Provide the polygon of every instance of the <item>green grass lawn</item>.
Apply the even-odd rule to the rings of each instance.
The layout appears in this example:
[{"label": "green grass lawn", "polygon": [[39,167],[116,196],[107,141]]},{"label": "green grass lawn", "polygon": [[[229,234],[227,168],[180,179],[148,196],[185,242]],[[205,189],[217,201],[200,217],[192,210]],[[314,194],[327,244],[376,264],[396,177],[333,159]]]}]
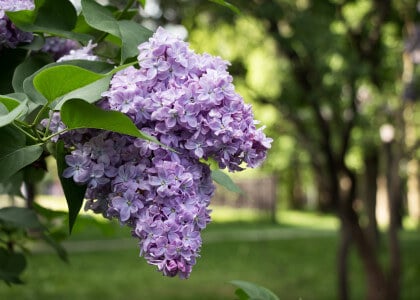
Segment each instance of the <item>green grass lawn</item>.
[{"label": "green grass lawn", "polygon": [[[227,282],[234,280],[246,280],[265,286],[273,291],[282,299],[336,299],[336,285],[335,258],[337,241],[336,232],[336,224],[333,218],[310,214],[293,212],[288,216],[282,214],[285,222],[279,225],[262,222],[230,222],[233,220],[217,220],[215,211],[215,222],[209,225],[203,234],[204,241],[200,257],[189,280],[164,277],[138,256],[136,240],[120,240],[128,234],[127,230],[118,226],[100,225],[88,218],[83,218],[78,221],[74,234],[67,243],[70,248],[70,264],[62,263],[53,253],[35,253],[29,259],[29,264],[24,276],[25,285],[8,287],[0,282],[0,299],[82,299],[200,299],[235,299],[234,287]],[[420,299],[420,232],[411,231],[401,234],[403,251],[404,271],[402,299]],[[351,299],[362,299],[364,294],[361,266],[353,252],[351,259]],[[82,248],[95,239],[95,251]],[[306,222],[312,223],[305,226],[297,226]],[[119,247],[107,247],[111,244]]]}]

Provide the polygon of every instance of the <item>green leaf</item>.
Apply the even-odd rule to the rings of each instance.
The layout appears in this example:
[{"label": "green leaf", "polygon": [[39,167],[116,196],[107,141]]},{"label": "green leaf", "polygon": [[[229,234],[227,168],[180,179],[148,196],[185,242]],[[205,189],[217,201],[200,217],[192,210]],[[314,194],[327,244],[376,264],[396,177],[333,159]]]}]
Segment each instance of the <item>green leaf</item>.
[{"label": "green leaf", "polygon": [[109,83],[113,75],[109,75],[92,83],[78,89],[72,91],[59,99],[56,104],[53,103],[52,107],[56,110],[60,110],[62,106],[67,100],[72,99],[82,99],[87,102],[91,103],[95,102],[101,98],[101,94],[109,88]]},{"label": "green leaf", "polygon": [[41,156],[43,149],[39,143],[35,145],[25,146],[14,150],[10,152],[6,153],[0,153],[0,181],[3,181],[10,177],[26,166],[37,160]]},{"label": "green leaf", "polygon": [[[14,126],[8,125],[0,128],[0,139],[2,142],[0,145],[0,157],[6,156],[7,154],[19,149],[25,145],[26,139],[25,135]],[[20,188],[21,184],[23,181],[23,173],[24,172],[20,171],[16,173],[6,178],[7,179],[0,180],[0,194],[21,195]],[[0,171],[0,176],[2,175],[2,171]],[[2,167],[0,164],[0,169]],[[7,172],[10,170],[6,170]]]},{"label": "green leaf", "polygon": [[232,11],[237,14],[239,14],[241,13],[239,9],[234,5],[226,1],[222,0],[210,0],[208,1],[213,2],[220,5],[228,8]]},{"label": "green leaf", "polygon": [[118,22],[113,15],[112,12],[105,7],[97,3],[93,0],[82,0],[81,3],[83,14],[84,14],[86,23],[92,27],[101,31],[109,33],[115,36],[120,37],[121,35],[119,29]]},{"label": "green leaf", "polygon": [[115,68],[108,63],[97,61],[75,60],[70,61],[64,61],[66,62],[48,64],[24,80],[23,85],[24,90],[27,95],[31,101],[40,105],[44,105],[49,102],[43,95],[38,92],[34,85],[34,78],[40,73],[47,70],[47,69],[52,68],[59,66],[67,65],[79,67],[95,73],[101,73],[100,77],[105,77],[109,75],[104,73],[110,72],[114,72]]},{"label": "green leaf", "polygon": [[40,93],[50,102],[74,90],[89,84],[105,77],[105,75],[98,74],[76,66],[70,65],[59,65],[43,70],[34,77],[33,82],[35,88]]},{"label": "green leaf", "polygon": [[7,195],[14,195],[22,197],[21,189],[20,188],[23,182],[23,172],[21,171],[16,173],[7,179],[7,180],[0,182],[0,194]]},{"label": "green leaf", "polygon": [[231,191],[237,193],[242,193],[242,191],[233,181],[227,174],[222,171],[218,169],[211,171],[211,176],[214,181]]},{"label": "green leaf", "polygon": [[146,0],[137,0],[137,3],[138,1],[143,8],[144,8],[146,4]]},{"label": "green leaf", "polygon": [[42,153],[43,148],[39,145],[25,146],[26,138],[19,130],[11,126],[0,127],[0,139],[2,143],[0,147],[0,182],[3,182],[24,167],[38,159]]},{"label": "green leaf", "polygon": [[27,103],[28,101],[25,94],[12,94],[4,96],[0,94],[0,101],[7,109],[9,113],[2,115],[0,113],[0,128],[11,123],[20,116],[26,113],[28,109]]},{"label": "green leaf", "polygon": [[44,226],[40,223],[36,214],[34,211],[28,208],[20,207],[5,207],[0,209],[0,222],[8,226],[13,227],[24,229],[40,229]]},{"label": "green leaf", "polygon": [[108,33],[118,38],[118,40],[122,43],[121,48],[121,64],[129,58],[138,55],[138,51],[137,46],[148,39],[152,34],[152,32],[134,21],[126,20],[118,21],[114,16],[111,11],[92,0],[83,0],[81,2],[86,23],[92,27],[104,32]]},{"label": "green leaf", "polygon": [[16,68],[13,75],[12,84],[15,92],[24,92],[23,84],[24,80],[28,77],[47,64],[51,62],[47,56],[41,55],[37,55],[33,56],[30,56],[24,61],[19,65]]},{"label": "green leaf", "polygon": [[70,1],[66,0],[47,0],[43,1],[36,1],[36,3],[43,3],[43,5],[39,7],[36,18],[34,24],[41,27],[48,28],[53,28],[63,30],[71,31],[74,27],[76,23],[77,19],[77,13],[74,6]]},{"label": "green leaf", "polygon": [[11,252],[3,248],[0,248],[0,279],[4,281],[9,284],[13,283],[15,284],[19,284],[23,283],[19,277],[26,267],[26,259],[23,254]]},{"label": "green leaf", "polygon": [[0,145],[0,157],[4,156],[9,153],[24,146],[26,141],[25,135],[16,128],[14,126],[8,125],[10,126],[1,127],[0,130],[0,141],[3,141]]},{"label": "green leaf", "polygon": [[250,299],[248,295],[244,290],[240,289],[236,289],[235,294],[238,298],[238,300],[248,300]]},{"label": "green leaf", "polygon": [[72,30],[75,26],[77,18],[77,14],[74,7],[70,1],[66,0],[36,0],[35,3],[36,6],[34,10],[30,11],[7,12],[7,14],[14,24],[24,31],[46,33],[77,40],[86,43],[93,38],[89,35],[72,32]]},{"label": "green leaf", "polygon": [[9,111],[3,103],[0,103],[0,116],[5,115],[9,113]]},{"label": "green leaf", "polygon": [[64,178],[62,175],[64,170],[67,166],[65,161],[65,157],[66,153],[63,142],[59,141],[56,146],[56,158],[58,174],[64,193],[66,200],[69,212],[69,232],[71,233],[76,220],[80,210],[83,203],[85,192],[86,194],[87,185],[83,185],[77,184],[70,178]]},{"label": "green leaf", "polygon": [[[235,281],[230,281],[230,283],[238,287],[240,287],[239,288],[236,293],[240,298],[240,300],[246,300],[244,299],[255,300],[279,300],[279,298],[272,292],[266,288],[255,284],[250,282],[243,281],[237,280],[233,280]],[[245,298],[245,296],[246,295],[249,297]]]},{"label": "green leaf", "polygon": [[72,99],[65,102],[61,108],[61,118],[64,124],[70,129],[92,128],[106,130],[128,135],[152,141],[160,144],[156,139],[140,131],[128,116],[118,111],[105,111],[94,105],[79,99]]},{"label": "green leaf", "polygon": [[121,36],[122,43],[121,54],[121,61],[122,63],[131,57],[139,55],[138,45],[148,40],[152,36],[153,32],[149,30],[137,23],[133,21],[123,20],[118,22],[119,27]]}]

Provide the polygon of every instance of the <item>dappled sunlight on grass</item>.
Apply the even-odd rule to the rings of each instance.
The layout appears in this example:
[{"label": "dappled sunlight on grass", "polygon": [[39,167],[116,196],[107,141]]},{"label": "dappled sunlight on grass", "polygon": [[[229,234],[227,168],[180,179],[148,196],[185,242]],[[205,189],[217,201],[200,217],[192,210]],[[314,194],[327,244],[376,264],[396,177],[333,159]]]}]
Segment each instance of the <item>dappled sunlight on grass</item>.
[{"label": "dappled sunlight on grass", "polygon": [[[336,255],[338,220],[332,215],[325,215],[314,212],[286,210],[279,210],[277,214],[277,223],[271,223],[268,215],[252,209],[214,206],[212,214],[213,221],[203,232],[203,242],[201,254],[189,280],[180,280],[176,278],[165,278],[139,256],[137,241],[131,237],[129,228],[122,226],[117,222],[105,219],[100,215],[82,213],[77,220],[72,235],[63,243],[69,251],[70,264],[63,263],[49,250],[34,253],[29,259],[28,267],[24,275],[25,285],[10,287],[0,284],[0,299],[38,300],[67,299],[85,300],[98,298],[106,300],[131,299],[171,299],[188,300],[199,299],[203,300],[234,299],[234,287],[227,282],[237,279],[249,281],[265,286],[273,291],[282,299],[336,299]],[[402,248],[404,263],[403,300],[420,299],[420,291],[418,285],[420,258],[417,254],[420,244],[420,237],[414,230],[401,233]],[[361,299],[364,291],[361,266],[353,252],[350,263],[351,267],[352,299]],[[47,196],[38,201],[43,205],[51,208],[67,211],[64,198]]]},{"label": "dappled sunlight on grass", "polygon": [[305,227],[315,229],[322,229],[337,230],[339,227],[339,223],[337,218],[333,215],[322,214],[317,212],[300,211],[290,210],[283,210],[278,212],[277,218],[279,223],[283,225],[303,228]]},{"label": "dappled sunlight on grass", "polygon": [[210,206],[211,211],[211,217],[214,222],[222,222],[220,223],[229,222],[234,222],[232,221],[241,222],[250,222],[263,220],[268,218],[268,214],[264,212],[259,211],[255,209],[247,208],[238,208],[223,206]]}]

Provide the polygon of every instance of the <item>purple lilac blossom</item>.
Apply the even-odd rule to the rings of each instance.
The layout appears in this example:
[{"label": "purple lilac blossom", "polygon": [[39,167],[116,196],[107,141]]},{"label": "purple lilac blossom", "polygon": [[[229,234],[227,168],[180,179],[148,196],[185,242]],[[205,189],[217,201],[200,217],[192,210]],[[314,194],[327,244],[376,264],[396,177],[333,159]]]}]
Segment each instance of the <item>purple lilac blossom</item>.
[{"label": "purple lilac blossom", "polygon": [[41,50],[43,52],[45,52],[51,54],[55,61],[56,60],[57,60],[63,56],[69,54],[71,50],[75,50],[79,48],[81,48],[80,47],[79,43],[73,40],[64,38],[56,37],[48,37],[45,39],[45,43]]},{"label": "purple lilac blossom", "polygon": [[92,44],[92,41],[89,41],[88,45],[78,49],[71,49],[68,54],[65,55],[59,58],[57,61],[58,62],[73,60],[84,60],[95,61],[99,60],[99,57],[93,54],[93,49],[98,45],[96,44]]},{"label": "purple lilac blossom", "polygon": [[22,31],[15,26],[5,14],[0,20],[0,51],[3,47],[6,48],[16,48],[19,44],[24,43],[30,43],[33,39],[32,33]]},{"label": "purple lilac blossom", "polygon": [[[233,171],[242,170],[245,166],[254,167],[262,163],[271,144],[271,139],[266,137],[262,128],[257,129],[251,109],[236,92],[227,69],[228,63],[220,58],[206,54],[200,55],[189,49],[188,44],[159,28],[149,41],[139,45],[139,69],[132,66],[116,73],[98,105],[105,110],[118,110],[130,117],[138,128],[177,151],[171,151],[152,142],[115,133],[97,130],[71,131],[60,136],[69,149],[73,149],[66,159],[68,166],[63,175],[79,183],[88,185],[86,208],[110,218],[117,218],[123,224],[132,227],[132,235],[139,239],[140,255],[165,275],[188,278],[199,254],[202,243],[200,233],[211,220],[208,207],[215,188],[212,182],[210,167],[203,161],[210,159],[217,161],[220,167]],[[55,113],[43,124],[49,124],[49,130],[56,132],[64,126]]]}]

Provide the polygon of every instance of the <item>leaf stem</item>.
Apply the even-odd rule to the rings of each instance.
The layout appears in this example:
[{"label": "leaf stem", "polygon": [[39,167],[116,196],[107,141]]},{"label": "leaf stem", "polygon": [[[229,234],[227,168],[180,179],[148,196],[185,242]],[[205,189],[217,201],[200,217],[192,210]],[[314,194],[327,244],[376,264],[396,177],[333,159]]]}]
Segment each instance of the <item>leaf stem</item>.
[{"label": "leaf stem", "polygon": [[38,124],[39,123],[42,116],[48,109],[49,111],[49,108],[48,103],[44,105],[37,114],[34,120],[30,126],[30,128],[35,128]]},{"label": "leaf stem", "polygon": [[15,119],[14,122],[20,126],[23,127],[30,129],[31,128],[30,125],[17,119]]},{"label": "leaf stem", "polygon": [[46,142],[47,141],[54,137],[65,133],[71,130],[68,128],[67,128],[63,130],[55,133],[43,138],[42,141]]},{"label": "leaf stem", "polygon": [[41,140],[36,137],[32,135],[26,131],[17,124],[15,122],[11,123],[20,131],[25,134],[25,135],[31,139],[36,142],[38,142]]},{"label": "leaf stem", "polygon": [[117,20],[121,20],[120,19],[128,10],[129,9],[130,9],[133,4],[135,0],[129,0],[127,4],[124,8],[124,9],[120,11],[116,17]]}]

